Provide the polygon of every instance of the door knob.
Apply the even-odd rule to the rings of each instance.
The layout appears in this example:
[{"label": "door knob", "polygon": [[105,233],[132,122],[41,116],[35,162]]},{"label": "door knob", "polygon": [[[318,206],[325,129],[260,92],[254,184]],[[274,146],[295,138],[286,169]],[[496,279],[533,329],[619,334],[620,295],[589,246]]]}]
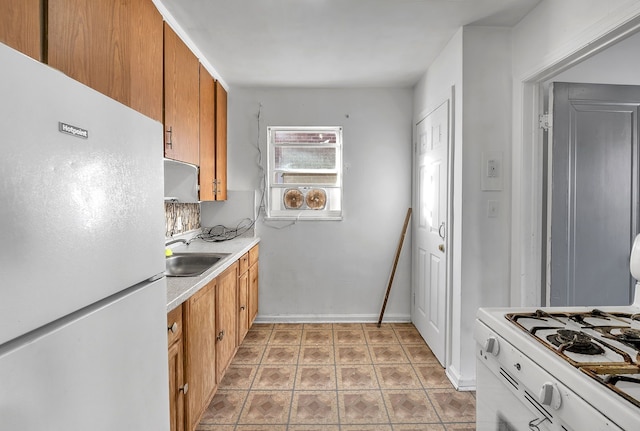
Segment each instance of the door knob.
[{"label": "door knob", "polygon": [[444,244],[440,244],[438,247],[439,250],[444,253],[445,249],[444,251]]}]

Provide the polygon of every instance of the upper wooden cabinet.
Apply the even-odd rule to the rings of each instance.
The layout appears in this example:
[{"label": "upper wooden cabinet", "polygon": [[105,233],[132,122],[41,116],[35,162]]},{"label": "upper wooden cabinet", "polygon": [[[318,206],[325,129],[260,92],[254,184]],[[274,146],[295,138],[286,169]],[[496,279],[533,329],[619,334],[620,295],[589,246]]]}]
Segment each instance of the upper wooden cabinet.
[{"label": "upper wooden cabinet", "polygon": [[198,59],[172,29],[165,22],[164,27],[164,97],[165,157],[199,166],[199,130],[200,126],[199,103],[199,72],[200,68]]},{"label": "upper wooden cabinet", "polygon": [[215,102],[215,92],[216,84],[214,80],[204,67],[200,64],[200,132],[199,177],[200,193],[199,197],[201,201],[210,201],[215,200],[216,183],[215,182],[216,167],[215,148],[216,133]]},{"label": "upper wooden cabinet", "polygon": [[2,0],[0,3],[0,42],[1,42],[37,60],[42,60],[42,43],[41,0]]},{"label": "upper wooden cabinet", "polygon": [[227,96],[226,92],[220,83],[215,81],[204,67],[200,65],[200,173],[200,201],[226,200],[227,194],[226,180],[227,162],[226,156],[227,152]]},{"label": "upper wooden cabinet", "polygon": [[131,0],[132,39],[130,45],[130,51],[131,55],[129,63],[131,72],[130,81],[130,99],[128,106],[158,121],[162,122],[163,104],[163,36],[162,17],[151,0]]},{"label": "upper wooden cabinet", "polygon": [[163,19],[151,0],[47,0],[47,41],[45,58],[49,65],[60,70],[69,76],[114,99],[158,121],[162,121],[162,31]]},{"label": "upper wooden cabinet", "polygon": [[215,112],[216,120],[216,139],[215,143],[216,175],[216,200],[227,200],[227,93],[221,83],[216,81],[216,108]]}]

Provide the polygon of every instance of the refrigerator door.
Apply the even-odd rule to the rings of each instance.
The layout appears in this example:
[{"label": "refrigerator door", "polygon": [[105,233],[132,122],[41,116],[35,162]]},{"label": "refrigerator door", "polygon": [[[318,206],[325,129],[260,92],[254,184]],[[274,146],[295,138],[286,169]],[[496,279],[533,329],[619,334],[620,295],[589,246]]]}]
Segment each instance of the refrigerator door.
[{"label": "refrigerator door", "polygon": [[0,43],[0,119],[2,126],[0,166],[0,237],[3,243],[0,249],[0,345],[7,341],[164,271],[163,163],[162,154],[163,130],[162,125],[36,61]]},{"label": "refrigerator door", "polygon": [[0,347],[0,431],[58,431],[81,430],[104,431],[124,430],[149,431],[169,431],[169,409],[166,326],[166,278],[151,283],[144,283],[91,306]]}]

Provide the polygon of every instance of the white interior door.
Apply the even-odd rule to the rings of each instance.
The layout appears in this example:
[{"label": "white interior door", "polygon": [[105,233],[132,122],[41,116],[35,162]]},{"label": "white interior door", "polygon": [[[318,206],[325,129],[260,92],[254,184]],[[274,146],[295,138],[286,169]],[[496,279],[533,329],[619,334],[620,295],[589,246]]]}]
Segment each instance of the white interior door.
[{"label": "white interior door", "polygon": [[414,185],[413,250],[413,264],[412,275],[414,296],[412,318],[415,325],[441,364],[445,363],[447,269],[447,259],[448,247],[447,243],[448,149],[449,134],[448,121],[448,100],[419,122],[416,127],[417,145],[415,157]]}]

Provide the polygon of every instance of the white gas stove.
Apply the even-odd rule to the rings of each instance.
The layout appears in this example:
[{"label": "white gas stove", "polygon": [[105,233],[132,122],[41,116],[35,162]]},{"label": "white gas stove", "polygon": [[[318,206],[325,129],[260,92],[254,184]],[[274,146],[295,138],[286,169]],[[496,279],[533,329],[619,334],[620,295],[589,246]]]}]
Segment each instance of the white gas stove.
[{"label": "white gas stove", "polygon": [[[507,431],[518,430],[563,430],[567,431],[598,430],[640,430],[640,288],[636,285],[636,298],[631,306],[592,308],[588,307],[506,308],[482,308],[478,311],[475,329],[477,368],[477,430]],[[631,272],[636,279],[640,278],[640,240],[635,240],[632,256]]]}]

